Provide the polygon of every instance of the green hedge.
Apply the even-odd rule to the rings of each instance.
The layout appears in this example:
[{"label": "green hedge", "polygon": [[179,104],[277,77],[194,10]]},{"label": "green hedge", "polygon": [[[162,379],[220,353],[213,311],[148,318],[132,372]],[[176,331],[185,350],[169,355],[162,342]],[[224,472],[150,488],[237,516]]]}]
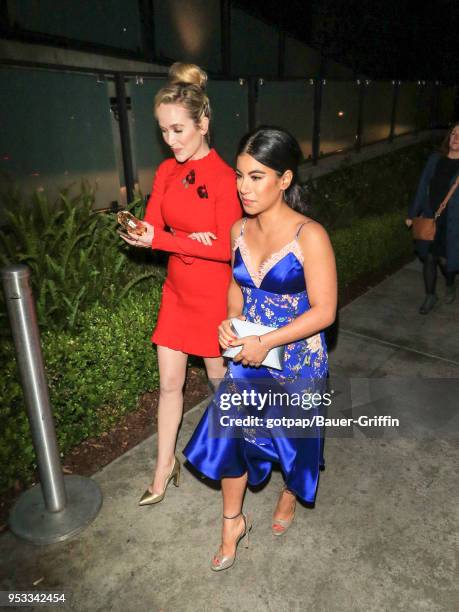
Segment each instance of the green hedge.
[{"label": "green hedge", "polygon": [[407,256],[413,251],[410,235],[404,223],[406,210],[391,212],[381,216],[360,219],[350,228],[336,230],[330,234],[335,253],[337,264],[339,286],[344,287],[352,281],[370,272],[386,268],[390,264]]},{"label": "green hedge", "polygon": [[306,187],[309,193],[312,216],[322,223],[330,232],[347,227],[352,227],[358,219],[377,216],[403,209],[407,211],[409,202],[413,196],[423,167],[432,149],[432,143],[421,143],[353,165],[346,162],[336,171],[307,182]]},{"label": "green hedge", "polygon": [[[156,356],[149,338],[149,331],[154,328],[162,286],[157,282],[146,289],[134,291],[113,310],[96,305],[81,314],[81,331],[77,334],[66,331],[47,331],[40,334],[60,452],[62,456],[85,438],[105,432],[126,413],[135,408],[140,394],[158,387],[158,374]],[[0,446],[0,491],[9,488],[16,479],[27,481],[36,463],[28,423],[11,342],[3,338],[0,347],[0,353],[5,364],[4,374],[0,380],[0,421],[1,425]]]}]

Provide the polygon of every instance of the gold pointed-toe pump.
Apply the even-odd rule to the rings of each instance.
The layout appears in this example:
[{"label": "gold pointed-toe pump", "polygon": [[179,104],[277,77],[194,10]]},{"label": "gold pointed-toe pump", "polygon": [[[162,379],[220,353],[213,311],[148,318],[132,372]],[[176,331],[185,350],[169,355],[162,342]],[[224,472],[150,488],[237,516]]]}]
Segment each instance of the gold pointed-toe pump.
[{"label": "gold pointed-toe pump", "polygon": [[[287,519],[273,518],[272,527],[272,534],[276,536],[283,535],[290,527],[294,519],[296,506],[296,496],[293,503],[293,513],[291,518]],[[288,490],[286,486],[284,486],[281,491],[279,496],[279,500],[285,491]]]},{"label": "gold pointed-toe pump", "polygon": [[[230,568],[234,563],[236,559],[236,555],[238,544],[245,539],[245,547],[249,548],[249,533],[252,528],[252,517],[250,513],[246,515],[241,512],[232,517],[223,516],[224,519],[235,519],[242,515],[244,522],[244,530],[237,538],[235,546],[235,552],[233,556],[227,556],[220,554],[217,552],[211,562],[210,566],[213,571],[221,571]],[[213,563],[215,559],[217,563]]]},{"label": "gold pointed-toe pump", "polygon": [[174,465],[170,473],[166,478],[163,490],[160,494],[156,493],[151,493],[148,488],[140,499],[139,504],[141,506],[155,504],[160,502],[164,499],[167,487],[169,483],[172,479],[175,486],[178,487],[180,478],[180,463],[176,456],[175,458]]}]

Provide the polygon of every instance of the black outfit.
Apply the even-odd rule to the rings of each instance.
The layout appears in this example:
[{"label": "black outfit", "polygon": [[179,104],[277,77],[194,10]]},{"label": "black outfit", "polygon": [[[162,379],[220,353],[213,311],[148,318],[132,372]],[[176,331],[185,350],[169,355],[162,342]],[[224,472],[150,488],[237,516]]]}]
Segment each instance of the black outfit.
[{"label": "black outfit", "polygon": [[[437,167],[440,163],[445,168],[452,168],[458,161],[443,156],[435,151],[429,158],[420,179],[415,197],[409,207],[408,218],[412,219],[419,215],[428,218],[433,218],[432,206],[436,210],[450,187],[454,184],[454,174],[449,186],[445,185],[437,192],[436,188],[437,180],[433,178],[437,176],[441,187],[442,170],[437,174]],[[459,271],[459,188],[454,193],[440,218],[439,223],[446,223],[446,259],[446,267],[448,272]],[[432,246],[430,241],[415,240],[415,250],[423,260]],[[441,243],[442,230],[440,227],[440,236],[437,240]],[[432,190],[438,194],[431,197]]]},{"label": "black outfit", "polygon": [[[448,219],[447,210],[444,210],[437,221],[435,239],[430,243],[426,257],[424,261],[424,268],[423,270],[426,293],[431,295],[435,293],[435,289],[437,277],[437,263],[441,268],[444,275],[445,275],[447,288],[453,286],[455,273],[447,270],[445,265],[445,261],[447,257],[447,247]],[[447,157],[441,157],[436,165],[434,173],[429,184],[429,205],[433,216],[446,196],[450,188],[452,180],[459,174],[459,159],[451,159]]]},{"label": "black outfit", "polygon": [[[451,159],[447,157],[441,157],[437,164],[429,185],[429,203],[433,216],[450,189],[451,182],[459,172],[459,159]],[[446,258],[446,248],[448,221],[447,211],[445,209],[438,219],[435,239],[430,246],[429,252],[438,257]]]}]

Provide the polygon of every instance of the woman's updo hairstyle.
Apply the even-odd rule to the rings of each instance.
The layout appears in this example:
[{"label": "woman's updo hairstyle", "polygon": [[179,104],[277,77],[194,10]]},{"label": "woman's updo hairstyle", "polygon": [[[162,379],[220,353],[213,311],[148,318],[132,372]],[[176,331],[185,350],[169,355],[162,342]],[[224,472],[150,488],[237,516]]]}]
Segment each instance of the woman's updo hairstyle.
[{"label": "woman's updo hairstyle", "polygon": [[196,127],[200,127],[200,124],[203,117],[211,118],[211,112],[209,99],[206,93],[207,75],[199,66],[192,64],[176,62],[169,69],[167,85],[159,90],[155,96],[154,105],[155,113],[160,104],[180,104],[187,110]]},{"label": "woman's updo hairstyle", "polygon": [[304,189],[298,184],[297,179],[298,166],[303,161],[303,154],[297,141],[290,133],[283,129],[270,126],[260,126],[243,137],[240,142],[237,153],[238,156],[245,153],[250,155],[257,161],[275,171],[280,178],[288,169],[294,174],[290,185],[284,192],[284,199],[290,207],[302,213],[306,212],[308,205],[307,199]]}]

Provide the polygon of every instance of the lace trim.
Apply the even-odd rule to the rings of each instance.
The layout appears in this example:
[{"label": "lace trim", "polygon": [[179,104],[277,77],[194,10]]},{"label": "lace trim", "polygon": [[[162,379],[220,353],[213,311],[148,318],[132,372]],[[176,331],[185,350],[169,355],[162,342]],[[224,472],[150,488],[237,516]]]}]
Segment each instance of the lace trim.
[{"label": "lace trim", "polygon": [[318,352],[323,349],[322,340],[319,332],[317,334],[305,339],[309,350],[314,353]]},{"label": "lace trim", "polygon": [[235,251],[238,247],[239,249],[243,260],[256,287],[259,288],[264,278],[272,268],[290,252],[295,255],[302,265],[304,264],[303,254],[296,238],[279,250],[273,253],[261,264],[259,270],[254,270],[250,253],[242,234],[236,238],[233,249]]}]

